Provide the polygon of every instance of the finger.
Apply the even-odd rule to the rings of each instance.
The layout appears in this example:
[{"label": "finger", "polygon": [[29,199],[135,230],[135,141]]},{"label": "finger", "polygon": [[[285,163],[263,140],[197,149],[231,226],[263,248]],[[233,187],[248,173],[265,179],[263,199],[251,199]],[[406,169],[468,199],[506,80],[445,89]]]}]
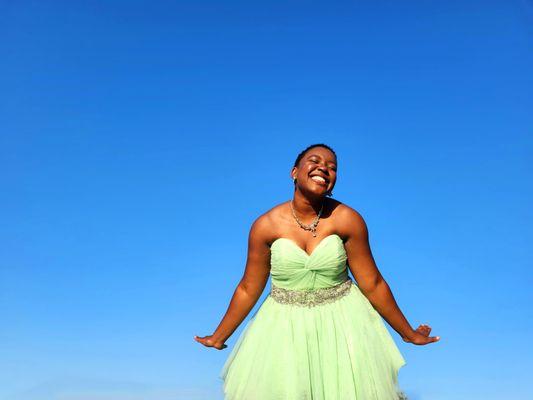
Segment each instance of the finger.
[{"label": "finger", "polygon": [[422,334],[425,336],[428,336],[428,330],[425,326],[421,325],[420,326],[417,330]]}]

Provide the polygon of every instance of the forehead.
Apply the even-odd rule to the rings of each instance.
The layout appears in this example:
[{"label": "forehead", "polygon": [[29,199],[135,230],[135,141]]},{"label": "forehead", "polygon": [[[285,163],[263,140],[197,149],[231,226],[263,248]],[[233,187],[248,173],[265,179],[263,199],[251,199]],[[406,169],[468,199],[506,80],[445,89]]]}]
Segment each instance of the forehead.
[{"label": "forehead", "polygon": [[313,148],[307,151],[305,155],[304,156],[305,159],[315,156],[316,157],[323,158],[327,161],[336,162],[336,156],[329,150],[325,148],[319,147],[315,148]]}]

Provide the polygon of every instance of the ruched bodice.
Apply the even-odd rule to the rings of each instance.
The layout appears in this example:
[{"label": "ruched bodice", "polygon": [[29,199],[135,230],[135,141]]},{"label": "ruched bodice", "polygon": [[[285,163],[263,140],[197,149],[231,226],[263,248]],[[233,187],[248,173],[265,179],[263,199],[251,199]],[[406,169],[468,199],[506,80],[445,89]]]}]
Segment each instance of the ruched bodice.
[{"label": "ruched bodice", "polygon": [[343,282],[347,279],[348,275],[346,260],[347,256],[342,239],[336,234],[332,234],[323,238],[310,255],[292,240],[287,238],[278,238],[271,245],[271,276],[273,285],[287,289],[312,289],[330,287]]}]

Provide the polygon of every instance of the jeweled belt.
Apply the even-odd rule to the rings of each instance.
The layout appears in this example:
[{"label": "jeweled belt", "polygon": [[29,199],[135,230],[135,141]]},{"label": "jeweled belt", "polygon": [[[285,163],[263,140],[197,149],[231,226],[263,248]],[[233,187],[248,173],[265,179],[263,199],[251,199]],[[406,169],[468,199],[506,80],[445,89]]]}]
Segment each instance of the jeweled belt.
[{"label": "jeweled belt", "polygon": [[318,305],[332,302],[344,296],[349,293],[353,281],[349,278],[347,280],[337,285],[330,287],[314,289],[307,289],[293,290],[276,287],[272,282],[270,295],[276,302],[283,304],[288,304],[306,307],[312,307]]}]

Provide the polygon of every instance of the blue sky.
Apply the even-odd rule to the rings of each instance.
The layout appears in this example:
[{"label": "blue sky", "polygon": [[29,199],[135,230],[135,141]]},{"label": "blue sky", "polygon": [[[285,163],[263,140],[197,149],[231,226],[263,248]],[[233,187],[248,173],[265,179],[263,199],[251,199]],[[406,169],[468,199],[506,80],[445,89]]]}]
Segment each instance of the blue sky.
[{"label": "blue sky", "polygon": [[[509,1],[227,2],[118,1],[98,2],[0,1],[0,181],[2,192],[0,199],[0,400],[118,400],[221,399],[219,370],[245,324],[234,333],[223,352],[205,348],[192,338],[213,333],[244,270],[248,229],[258,215],[293,196],[289,171],[298,153],[310,143],[322,142],[334,147],[338,157],[338,180],[332,196],[358,210],[367,221],[374,258],[411,325],[429,323],[441,342],[426,346],[408,345],[388,326],[407,363],[400,371],[400,383],[412,400],[526,399],[533,396],[529,382],[531,322],[532,163],[531,32],[533,9],[531,1]],[[269,283],[254,312],[268,294]]]}]

